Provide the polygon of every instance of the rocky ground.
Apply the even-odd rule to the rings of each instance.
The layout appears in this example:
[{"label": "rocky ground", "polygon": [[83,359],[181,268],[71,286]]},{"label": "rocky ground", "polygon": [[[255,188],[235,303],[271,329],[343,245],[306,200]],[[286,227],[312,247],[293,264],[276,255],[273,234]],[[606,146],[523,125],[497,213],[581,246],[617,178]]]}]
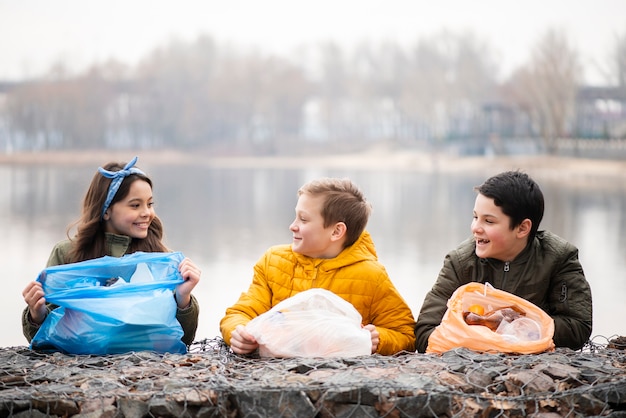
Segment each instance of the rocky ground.
[{"label": "rocky ground", "polygon": [[623,349],[624,337],[619,337],[605,346],[591,345],[580,351],[565,349],[533,355],[488,354],[459,349],[440,355],[409,353],[386,357],[376,355],[341,359],[264,359],[236,356],[230,352],[220,339],[199,341],[184,355],[161,355],[145,352],[105,356],[76,356],[35,353],[22,346],[0,349],[0,416],[99,417],[290,417],[298,418],[381,417],[493,417],[626,416],[626,353]]}]

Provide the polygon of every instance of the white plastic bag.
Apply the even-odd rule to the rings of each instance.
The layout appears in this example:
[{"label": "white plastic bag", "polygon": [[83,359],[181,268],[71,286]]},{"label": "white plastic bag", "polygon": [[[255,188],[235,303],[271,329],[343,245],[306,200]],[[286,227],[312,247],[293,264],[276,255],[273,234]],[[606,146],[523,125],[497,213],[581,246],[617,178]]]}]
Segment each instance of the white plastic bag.
[{"label": "white plastic bag", "polygon": [[328,290],[317,288],[302,292],[277,304],[273,308],[250,321],[246,326],[246,330],[255,337],[259,345],[259,353],[261,357],[349,357],[371,354],[371,333],[361,327],[362,316],[351,304]]}]

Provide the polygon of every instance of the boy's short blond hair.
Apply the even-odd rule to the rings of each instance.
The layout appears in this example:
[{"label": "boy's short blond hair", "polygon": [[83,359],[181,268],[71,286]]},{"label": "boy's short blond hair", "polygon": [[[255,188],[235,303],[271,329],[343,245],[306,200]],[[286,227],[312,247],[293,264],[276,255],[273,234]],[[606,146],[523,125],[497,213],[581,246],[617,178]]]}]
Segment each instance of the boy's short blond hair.
[{"label": "boy's short blond hair", "polygon": [[324,228],[338,222],[342,222],[347,226],[346,239],[344,243],[344,248],[354,244],[366,227],[371,211],[371,205],[367,201],[361,190],[348,178],[322,178],[308,182],[298,190],[297,195],[308,194],[312,196],[324,196],[324,201],[321,215],[324,220]]}]

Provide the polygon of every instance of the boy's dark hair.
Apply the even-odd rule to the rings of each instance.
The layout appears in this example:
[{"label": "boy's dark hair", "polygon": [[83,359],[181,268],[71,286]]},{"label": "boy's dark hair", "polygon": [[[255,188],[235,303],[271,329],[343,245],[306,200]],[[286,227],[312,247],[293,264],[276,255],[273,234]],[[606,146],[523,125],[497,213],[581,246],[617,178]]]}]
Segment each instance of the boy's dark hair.
[{"label": "boy's dark hair", "polygon": [[324,228],[338,222],[344,222],[347,228],[346,235],[346,239],[344,243],[344,248],[354,244],[366,227],[371,211],[371,206],[367,201],[361,191],[353,182],[346,178],[342,179],[334,178],[322,178],[310,182],[302,186],[298,191],[298,196],[305,193],[315,196],[323,195],[325,198],[321,214],[324,220]]},{"label": "boy's dark hair", "polygon": [[519,171],[507,171],[488,178],[482,185],[473,188],[479,193],[494,200],[495,205],[501,208],[504,214],[511,218],[510,228],[512,229],[521,224],[524,219],[530,219],[532,223],[529,239],[534,238],[538,229],[544,213],[544,196],[537,183],[526,174]]}]

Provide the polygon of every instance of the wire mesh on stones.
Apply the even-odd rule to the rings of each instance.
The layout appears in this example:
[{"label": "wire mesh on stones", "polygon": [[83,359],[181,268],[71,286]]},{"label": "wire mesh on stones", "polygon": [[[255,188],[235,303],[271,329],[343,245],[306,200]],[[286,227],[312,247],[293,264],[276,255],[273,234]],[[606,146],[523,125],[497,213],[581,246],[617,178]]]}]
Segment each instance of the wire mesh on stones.
[{"label": "wire mesh on stones", "polygon": [[25,347],[0,348],[0,416],[22,416],[157,417],[403,417],[590,416],[622,416],[626,410],[626,352],[615,345],[622,337],[603,343],[590,343],[581,351],[562,349],[537,355],[482,354],[459,348],[440,356],[408,353],[387,357],[376,355],[346,359],[267,359],[234,355],[220,338],[196,341],[187,354],[179,355],[142,352],[105,356],[77,356],[36,353]]}]

